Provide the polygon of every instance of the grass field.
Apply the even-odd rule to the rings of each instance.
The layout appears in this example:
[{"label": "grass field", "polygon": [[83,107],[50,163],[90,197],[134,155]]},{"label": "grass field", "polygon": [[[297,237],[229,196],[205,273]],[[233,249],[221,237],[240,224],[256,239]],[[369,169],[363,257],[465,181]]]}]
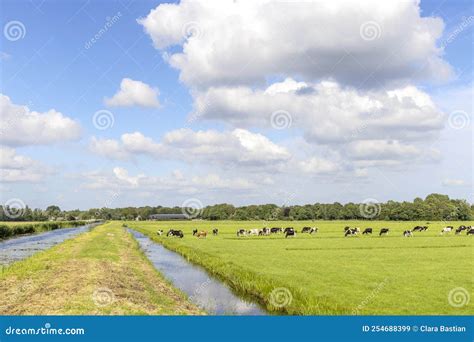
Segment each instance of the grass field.
[{"label": "grass field", "polygon": [[[303,222],[234,222],[229,221],[149,222],[127,222],[129,226],[146,234],[167,247],[180,253],[193,262],[201,265],[224,280],[240,293],[252,296],[265,305],[269,310],[293,314],[347,314],[456,315],[474,314],[473,301],[467,302],[472,291],[474,270],[473,251],[474,241],[472,236],[449,234],[441,237],[440,230],[447,224],[442,222],[381,222],[329,221]],[[293,226],[300,231],[303,226],[318,226],[320,231],[315,235],[299,234],[294,238],[285,239],[281,234],[268,237],[236,237],[237,228],[264,228]],[[343,237],[343,229],[347,225],[374,228],[374,236]],[[156,231],[161,228],[166,232],[169,228],[182,229],[186,236],[182,239],[157,236]],[[209,236],[203,240],[193,237],[191,233],[194,228],[207,230],[209,234],[212,228],[219,228],[219,236]],[[413,238],[403,238],[402,232],[419,224],[430,226],[427,232],[415,233]],[[390,235],[378,237],[380,227],[390,227]],[[449,222],[456,227],[461,224],[473,225],[473,222]]]},{"label": "grass field", "polygon": [[137,242],[121,227],[122,223],[115,222],[99,226],[88,232],[66,241],[50,249],[0,270],[0,314],[28,315],[35,314],[93,314],[114,314],[118,315],[131,314],[201,314],[202,312],[186,300],[184,296],[163,279],[139,249]]}]

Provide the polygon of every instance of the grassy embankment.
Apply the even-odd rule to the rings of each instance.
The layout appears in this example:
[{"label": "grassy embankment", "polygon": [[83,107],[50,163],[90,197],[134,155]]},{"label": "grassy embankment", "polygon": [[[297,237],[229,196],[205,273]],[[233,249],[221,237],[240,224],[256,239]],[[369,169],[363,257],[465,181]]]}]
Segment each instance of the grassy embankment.
[{"label": "grassy embankment", "polygon": [[121,222],[101,225],[88,232],[66,241],[48,250],[38,253],[31,257],[0,270],[0,314],[38,315],[43,314],[67,315],[78,314],[106,315],[145,314],[169,315],[184,314],[201,314],[200,310],[186,300],[185,296],[172,287],[155,269],[140,250],[137,243],[128,232],[121,227]]},{"label": "grassy embankment", "polygon": [[48,221],[46,222],[0,222],[0,240],[26,234],[31,234],[53,230],[63,228],[76,227],[85,225],[93,222],[89,221],[56,221],[52,222]]},{"label": "grassy embankment", "polygon": [[[143,232],[172,250],[179,252],[192,262],[202,265],[212,273],[223,279],[240,293],[253,296],[271,310],[294,314],[369,314],[433,315],[444,314],[463,315],[474,314],[474,300],[459,307],[449,304],[449,292],[454,291],[450,299],[456,304],[463,296],[472,294],[474,265],[473,254],[474,240],[472,236],[449,234],[441,237],[440,230],[447,223],[439,222],[428,223],[428,231],[414,234],[414,238],[403,238],[402,232],[419,224],[426,226],[426,222],[342,221],[291,222],[182,221],[178,222],[128,222],[129,226]],[[285,239],[282,235],[263,237],[258,236],[238,238],[235,231],[239,228],[285,227],[293,226],[300,231],[302,226],[319,226],[319,231],[316,235],[299,234],[294,238]],[[270,293],[279,286],[290,290],[292,297],[291,302],[280,308],[272,305]],[[343,229],[345,225],[374,228],[374,236],[343,237]],[[182,229],[186,236],[182,239],[156,235],[156,231],[163,228],[166,232],[169,228]],[[209,236],[205,239],[198,239],[191,234],[193,228],[204,229],[210,233],[213,227],[219,228],[219,236]],[[377,236],[381,227],[391,228],[388,236]],[[473,225],[473,222],[450,222],[454,227],[462,224]]]}]

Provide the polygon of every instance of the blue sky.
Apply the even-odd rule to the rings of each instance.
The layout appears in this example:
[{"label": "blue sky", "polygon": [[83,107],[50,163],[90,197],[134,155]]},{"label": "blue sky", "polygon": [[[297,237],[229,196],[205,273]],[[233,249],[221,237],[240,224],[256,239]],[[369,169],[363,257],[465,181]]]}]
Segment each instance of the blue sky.
[{"label": "blue sky", "polygon": [[[236,205],[273,202],[277,204],[375,200],[410,200],[436,191],[472,201],[472,91],[473,5],[468,1],[424,1],[396,7],[369,2],[363,5],[347,4],[335,9],[322,6],[307,16],[294,4],[290,11],[282,5],[272,7],[265,18],[259,17],[260,5],[223,8],[215,3],[175,3],[174,8],[156,1],[3,1],[1,5],[1,58],[0,91],[5,97],[2,112],[6,133],[2,133],[2,203],[16,197],[36,208],[58,203],[64,209],[135,205],[179,205],[192,197],[205,204],[228,202]],[[101,130],[94,125],[93,114],[105,109],[113,118],[113,126]],[[269,120],[272,113],[287,113],[292,124],[282,129]],[[295,22],[314,23],[328,10],[326,26],[309,24],[297,29]],[[375,24],[376,38],[362,37],[362,26]],[[21,23],[19,40],[6,31],[13,21]],[[62,114],[62,127],[54,127],[55,119],[46,115],[52,109]],[[31,111],[45,115],[42,124],[30,125]],[[421,27],[419,32],[398,33],[405,27]],[[132,82],[116,99],[125,78]],[[35,138],[35,126],[44,132],[44,139]],[[288,12],[288,26],[277,23]],[[151,98],[159,102],[159,106],[143,104]],[[355,110],[362,102],[372,108]],[[426,23],[426,17],[437,17],[437,22]],[[15,110],[16,106],[27,106],[29,111]],[[373,78],[360,82],[372,70]],[[14,135],[24,135],[19,143]],[[101,33],[108,21],[112,24]],[[118,98],[130,101],[127,106]]]}]

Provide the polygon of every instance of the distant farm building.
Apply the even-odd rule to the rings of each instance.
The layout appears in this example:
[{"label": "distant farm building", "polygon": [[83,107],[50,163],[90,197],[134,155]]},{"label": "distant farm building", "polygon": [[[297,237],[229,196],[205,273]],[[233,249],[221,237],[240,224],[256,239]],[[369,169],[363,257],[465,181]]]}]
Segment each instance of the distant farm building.
[{"label": "distant farm building", "polygon": [[153,215],[149,215],[148,219],[153,220],[187,220],[189,219],[186,215],[182,214],[151,214]]}]

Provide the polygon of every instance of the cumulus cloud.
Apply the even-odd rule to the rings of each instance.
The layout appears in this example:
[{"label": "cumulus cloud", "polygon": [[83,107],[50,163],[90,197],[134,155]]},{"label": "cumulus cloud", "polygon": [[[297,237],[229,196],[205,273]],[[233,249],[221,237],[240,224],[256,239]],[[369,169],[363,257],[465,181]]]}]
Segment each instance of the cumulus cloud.
[{"label": "cumulus cloud", "polygon": [[[271,75],[300,77],[308,81],[325,78],[332,78],[341,83],[362,86],[375,86],[415,79],[447,79],[452,73],[451,68],[442,58],[443,49],[435,43],[442,35],[444,24],[441,18],[422,17],[418,1],[389,2],[374,0],[365,1],[301,2],[255,1],[200,1],[184,0],[177,4],[160,4],[145,17],[138,21],[151,38],[155,47],[163,51],[167,61],[180,71],[180,79],[192,87],[262,84]],[[177,52],[175,46],[182,47]]]},{"label": "cumulus cloud", "polygon": [[53,109],[43,113],[32,111],[26,106],[13,104],[8,96],[0,94],[0,111],[2,115],[0,122],[0,143],[4,145],[11,146],[42,145],[71,140],[75,140],[79,138],[81,134],[81,128],[78,122]]},{"label": "cumulus cloud", "polygon": [[214,130],[196,131],[189,129],[179,129],[165,134],[159,143],[139,132],[123,134],[119,141],[115,140],[92,138],[90,145],[91,151],[102,156],[114,159],[125,159],[140,155],[148,155],[155,158],[174,159],[195,162],[217,163],[223,165],[231,163],[242,165],[256,166],[284,162],[290,158],[289,152],[284,148],[272,142],[265,136],[242,129],[236,129],[232,131],[219,132]]},{"label": "cumulus cloud", "polygon": [[291,116],[293,125],[302,129],[307,139],[320,143],[341,142],[362,139],[388,137],[392,139],[418,139],[436,134],[443,128],[444,115],[431,100],[428,94],[412,86],[386,91],[365,91],[347,87],[341,87],[338,83],[325,81],[318,83],[310,83],[296,82],[292,79],[287,79],[282,82],[275,83],[264,89],[252,89],[248,87],[227,87],[211,88],[204,92],[195,93],[196,105],[194,115],[207,119],[229,122],[236,126],[253,125],[272,127],[272,113],[284,110]]},{"label": "cumulus cloud", "polygon": [[0,146],[0,182],[38,182],[44,179],[52,171],[48,167],[26,156],[18,155],[14,149],[6,146]]},{"label": "cumulus cloud", "polygon": [[246,190],[258,187],[253,181],[240,177],[225,178],[214,173],[203,175],[186,176],[179,170],[175,170],[171,175],[163,176],[149,176],[142,173],[134,176],[130,174],[128,170],[122,167],[114,167],[112,172],[100,171],[88,172],[80,175],[83,182],[82,186],[87,189],[113,190],[117,191],[121,190],[142,191],[169,191],[167,192],[186,194],[200,192],[205,192],[215,190]]},{"label": "cumulus cloud", "polygon": [[105,104],[108,106],[113,106],[126,107],[133,106],[152,107],[156,108],[160,106],[159,99],[158,101],[159,91],[157,88],[153,88],[147,84],[140,81],[133,80],[129,78],[125,78],[121,80],[120,89],[113,97],[104,99]]}]

